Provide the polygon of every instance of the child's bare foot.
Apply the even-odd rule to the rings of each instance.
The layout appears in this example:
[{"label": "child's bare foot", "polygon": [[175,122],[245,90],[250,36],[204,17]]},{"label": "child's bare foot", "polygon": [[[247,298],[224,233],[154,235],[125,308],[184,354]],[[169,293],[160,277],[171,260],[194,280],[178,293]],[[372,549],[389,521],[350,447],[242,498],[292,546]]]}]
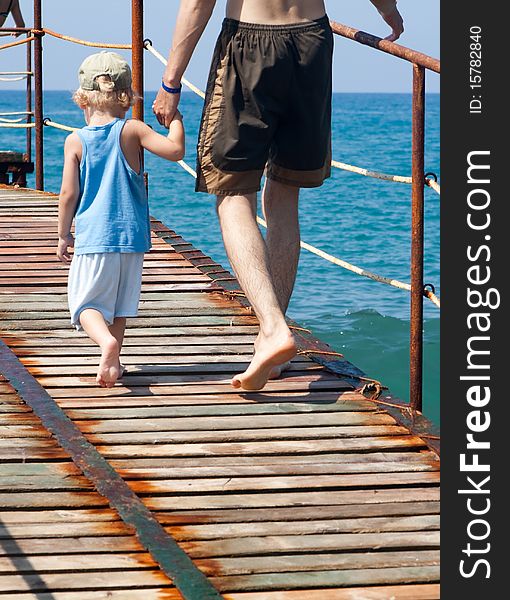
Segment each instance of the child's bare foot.
[{"label": "child's bare foot", "polygon": [[277,373],[279,368],[281,373],[281,367],[295,356],[297,352],[296,344],[290,331],[286,328],[267,337],[260,334],[256,340],[254,356],[248,368],[244,373],[235,376],[232,380],[232,386],[235,388],[242,388],[246,390],[259,390],[264,387],[272,374]]},{"label": "child's bare foot", "polygon": [[109,388],[113,387],[120,375],[119,348],[118,342],[114,339],[107,342],[102,347],[102,352],[96,379],[99,386]]}]

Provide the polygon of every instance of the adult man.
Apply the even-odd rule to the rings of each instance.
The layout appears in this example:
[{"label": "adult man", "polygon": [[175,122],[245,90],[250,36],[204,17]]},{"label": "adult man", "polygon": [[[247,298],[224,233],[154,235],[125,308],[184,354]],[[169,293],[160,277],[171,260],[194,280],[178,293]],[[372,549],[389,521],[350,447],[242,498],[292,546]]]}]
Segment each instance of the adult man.
[{"label": "adult man", "polygon": [[[294,286],[300,249],[298,198],[300,187],[319,187],[330,173],[332,35],[323,0],[228,0],[226,19],[216,47],[209,79],[198,147],[197,190],[215,194],[225,248],[237,278],[254,310],[260,325],[253,358],[247,370],[232,379],[232,386],[248,390],[261,389],[269,379],[278,377],[296,353],[296,344],[284,318]],[[178,105],[181,78],[216,4],[216,0],[182,0],[168,63],[153,109],[160,123],[167,127]],[[394,0],[371,0],[392,29],[390,40],[398,39],[403,30],[403,22]],[[264,170],[267,176],[263,194],[263,207],[268,226],[266,240],[262,236],[256,222],[257,193]]]},{"label": "adult man", "polygon": [[[0,27],[2,27],[10,13],[11,13],[15,23],[16,27],[25,27],[25,23],[23,18],[19,4],[19,0],[0,0]],[[21,34],[17,33],[14,35],[17,36]]]}]

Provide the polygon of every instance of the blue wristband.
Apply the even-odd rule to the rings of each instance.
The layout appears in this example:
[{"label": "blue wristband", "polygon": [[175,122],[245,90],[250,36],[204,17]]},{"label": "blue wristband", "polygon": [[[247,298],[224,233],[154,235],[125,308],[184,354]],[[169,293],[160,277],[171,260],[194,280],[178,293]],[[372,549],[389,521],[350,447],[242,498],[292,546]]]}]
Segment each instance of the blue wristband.
[{"label": "blue wristband", "polygon": [[162,89],[171,94],[180,94],[182,89],[182,84],[180,84],[180,86],[176,88],[174,88],[166,86],[164,82],[162,81],[161,85]]}]

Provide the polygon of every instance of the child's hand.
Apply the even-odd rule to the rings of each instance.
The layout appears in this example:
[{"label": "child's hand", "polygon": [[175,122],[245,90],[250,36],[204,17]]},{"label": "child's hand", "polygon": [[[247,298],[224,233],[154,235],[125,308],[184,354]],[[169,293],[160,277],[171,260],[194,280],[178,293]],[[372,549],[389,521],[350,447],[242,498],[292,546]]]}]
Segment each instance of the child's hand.
[{"label": "child's hand", "polygon": [[67,264],[71,262],[72,258],[68,250],[69,247],[74,247],[74,238],[72,234],[68,234],[67,236],[63,237],[59,237],[56,254],[58,258],[62,263]]},{"label": "child's hand", "polygon": [[181,111],[177,110],[176,111],[172,119],[172,123],[174,121],[183,121],[183,115],[179,112]]}]

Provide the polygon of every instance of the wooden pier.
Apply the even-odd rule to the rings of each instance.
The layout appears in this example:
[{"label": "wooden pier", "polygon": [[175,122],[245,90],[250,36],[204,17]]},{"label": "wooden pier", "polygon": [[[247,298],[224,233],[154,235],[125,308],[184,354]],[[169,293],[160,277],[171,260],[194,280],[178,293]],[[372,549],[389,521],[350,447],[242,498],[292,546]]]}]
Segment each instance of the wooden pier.
[{"label": "wooden pier", "polygon": [[58,406],[82,434],[70,436],[70,446],[86,439],[123,480],[169,537],[192,562],[197,572],[227,600],[427,600],[439,599],[439,460],[425,425],[406,428],[405,411],[366,398],[357,390],[356,369],[340,357],[320,353],[332,350],[299,328],[294,328],[302,350],[289,372],[259,393],[237,393],[228,381],[249,362],[257,324],[230,274],[159,222],[153,220],[153,249],[146,259],[139,317],[129,323],[123,357],[128,372],[112,390],[95,386],[98,351],[84,335],[71,330],[66,302],[67,268],[56,260],[56,196],[45,193],[0,186],[0,337],[16,357],[4,346],[0,375],[0,594],[21,600],[113,600],[206,599],[207,592],[186,593],[167,574],[157,553],[149,553],[141,540],[144,532],[128,523],[102,488],[83,474],[82,461],[44,425]]}]

